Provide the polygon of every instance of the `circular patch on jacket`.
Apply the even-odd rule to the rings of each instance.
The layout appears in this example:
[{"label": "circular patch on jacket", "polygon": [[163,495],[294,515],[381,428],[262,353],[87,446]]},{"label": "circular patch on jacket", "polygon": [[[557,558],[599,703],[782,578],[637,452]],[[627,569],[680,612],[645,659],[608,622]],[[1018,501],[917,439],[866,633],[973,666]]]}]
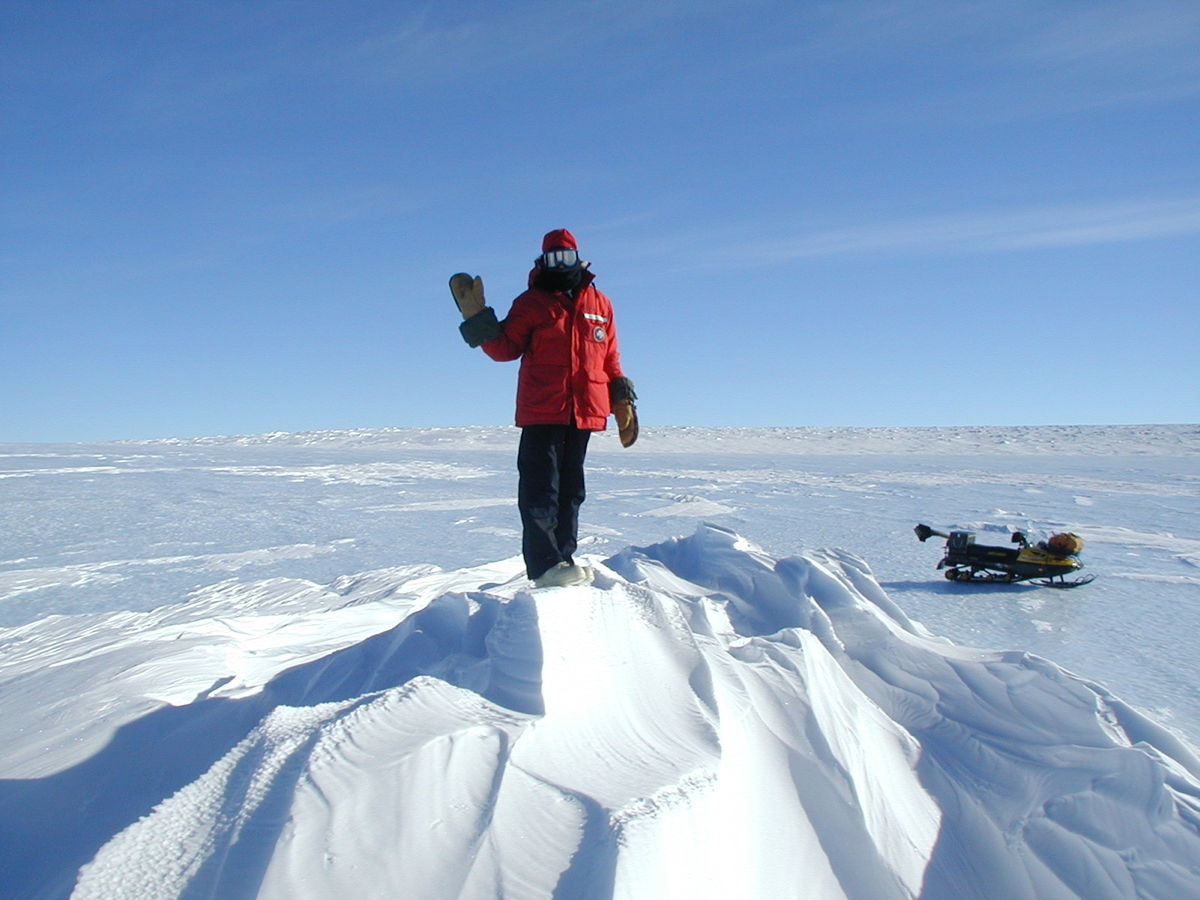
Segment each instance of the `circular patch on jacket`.
[{"label": "circular patch on jacket", "polygon": [[596,326],[593,330],[593,337],[595,341],[602,342],[606,340],[607,336],[606,330],[601,326]]}]

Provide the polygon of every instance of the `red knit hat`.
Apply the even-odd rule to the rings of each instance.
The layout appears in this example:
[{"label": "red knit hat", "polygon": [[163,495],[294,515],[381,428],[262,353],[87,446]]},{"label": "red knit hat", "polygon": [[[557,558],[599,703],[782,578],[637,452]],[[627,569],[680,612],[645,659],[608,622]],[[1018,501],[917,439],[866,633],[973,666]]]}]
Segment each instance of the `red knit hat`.
[{"label": "red knit hat", "polygon": [[579,250],[575,236],[568,229],[556,229],[549,232],[544,236],[542,244],[542,252],[545,253],[555,249],[565,248]]}]

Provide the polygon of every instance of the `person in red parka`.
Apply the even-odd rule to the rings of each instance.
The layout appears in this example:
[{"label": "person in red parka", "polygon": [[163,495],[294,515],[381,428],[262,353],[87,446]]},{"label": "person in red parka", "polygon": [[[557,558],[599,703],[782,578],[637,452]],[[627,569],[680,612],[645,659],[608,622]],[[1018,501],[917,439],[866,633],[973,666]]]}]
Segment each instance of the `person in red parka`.
[{"label": "person in red parka", "polygon": [[528,289],[515,299],[506,318],[498,323],[490,307],[483,306],[481,279],[473,279],[481,310],[472,316],[460,300],[465,318],[461,330],[466,341],[497,361],[521,360],[518,378],[515,424],[522,429],[518,453],[518,507],[523,527],[522,550],[528,576],[539,586],[566,585],[591,581],[591,570],[574,562],[580,507],[585,498],[584,462],[591,432],[605,429],[609,412],[615,412],[623,445],[628,446],[637,438],[634,386],[622,371],[611,300],[595,287],[590,264],[581,260],[575,235],[563,228],[547,233],[528,280]]}]

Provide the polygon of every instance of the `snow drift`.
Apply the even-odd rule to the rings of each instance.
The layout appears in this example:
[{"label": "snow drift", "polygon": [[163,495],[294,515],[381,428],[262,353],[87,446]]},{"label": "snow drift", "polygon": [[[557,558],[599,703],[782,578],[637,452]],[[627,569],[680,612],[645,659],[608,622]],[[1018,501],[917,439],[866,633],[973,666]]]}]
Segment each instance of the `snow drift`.
[{"label": "snow drift", "polygon": [[7,724],[21,740],[2,748],[0,879],[6,896],[105,898],[189,897],[624,898],[1179,898],[1197,895],[1200,882],[1200,763],[1188,747],[1105,691],[1034,655],[967,649],[932,636],[891,602],[863,561],[841,551],[813,552],[776,561],[728,530],[704,525],[691,537],[622,552],[597,564],[595,586],[534,590],[521,576],[519,559],[451,572],[422,567],[382,570],[321,585],[290,579],[217,584],[184,604],[149,612],[53,617],[4,631],[0,701],[20,719]]}]

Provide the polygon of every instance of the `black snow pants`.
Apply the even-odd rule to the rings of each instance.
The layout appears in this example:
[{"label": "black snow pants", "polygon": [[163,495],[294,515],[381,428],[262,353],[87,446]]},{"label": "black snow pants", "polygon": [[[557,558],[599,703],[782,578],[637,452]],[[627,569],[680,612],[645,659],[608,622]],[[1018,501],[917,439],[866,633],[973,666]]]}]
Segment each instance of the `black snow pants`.
[{"label": "black snow pants", "polygon": [[579,509],[585,498],[584,460],[591,431],[579,429],[573,425],[533,425],[523,426],[518,453],[518,506],[523,527],[522,550],[528,578],[536,578],[561,561],[571,562],[577,543]]}]

